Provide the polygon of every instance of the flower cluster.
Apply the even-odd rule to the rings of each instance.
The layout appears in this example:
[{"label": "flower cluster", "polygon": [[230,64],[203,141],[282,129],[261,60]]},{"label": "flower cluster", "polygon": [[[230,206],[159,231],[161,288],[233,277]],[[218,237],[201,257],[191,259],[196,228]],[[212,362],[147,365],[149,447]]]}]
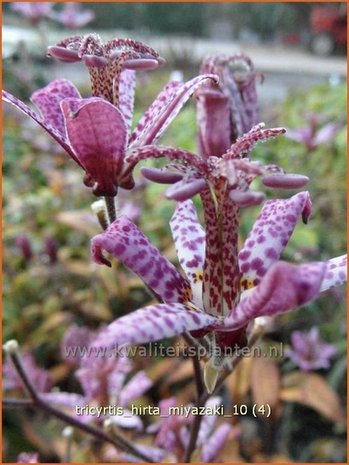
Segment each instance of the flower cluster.
[{"label": "flower cluster", "polygon": [[[307,223],[313,209],[308,191],[293,192],[304,187],[309,180],[307,176],[285,172],[282,167],[252,159],[255,145],[285,134],[285,128],[267,128],[259,122],[255,85],[257,74],[250,59],[244,55],[210,57],[203,62],[200,75],[185,83],[174,81],[168,82],[131,132],[136,75],[135,71],[157,69],[164,61],[154,49],[130,39],[114,39],[104,43],[96,34],[72,36],[49,48],[49,55],[63,62],[85,64],[91,77],[92,95],[84,99],[73,84],[65,79],[55,80],[33,94],[31,100],[39,111],[35,111],[14,96],[3,90],[3,99],[25,113],[43,128],[84,171],[84,182],[97,196],[104,196],[108,217],[103,231],[91,239],[91,256],[95,263],[111,266],[107,253],[123,263],[143,280],[159,302],[125,315],[94,333],[73,328],[63,341],[65,346],[80,340],[94,349],[145,343],[183,334],[194,344],[206,347],[213,356],[205,361],[204,380],[208,392],[213,392],[221,370],[232,370],[232,359],[215,350],[248,345],[256,320],[284,313],[310,303],[322,292],[346,282],[347,257],[343,255],[329,260],[302,264],[289,264],[282,260],[282,254],[299,220]],[[170,184],[165,196],[177,202],[170,224],[181,272],[162,254],[126,215],[116,215],[114,201],[119,188],[129,190],[134,187],[133,170],[142,160],[165,158],[169,163],[160,169],[142,167],[143,176],[153,182]],[[78,357],[70,361],[78,367],[77,375],[84,394],[70,399],[68,393],[47,393],[45,399],[55,404],[67,407],[92,401],[102,406],[113,400],[125,407],[151,387],[152,382],[143,371],[126,381],[132,367],[127,357],[86,359]],[[156,144],[183,106],[194,93],[197,101],[198,137],[198,153]],[[188,447],[188,420],[179,418],[162,419],[147,432],[156,434],[154,453],[171,452],[179,461]],[[319,340],[316,329],[308,337],[295,333],[292,339],[294,350],[288,355],[305,370],[315,367],[325,367],[333,351]],[[219,450],[232,432],[232,426],[222,423],[211,437],[200,430],[197,445],[201,447],[201,461],[215,460]],[[261,211],[244,242],[239,236],[241,209],[262,204]],[[254,185],[293,190],[291,197],[266,199],[264,192],[255,189]],[[131,425],[126,415],[112,418],[120,427],[142,429],[144,424],[137,417]],[[200,221],[192,197],[199,194],[205,222]],[[315,364],[319,351],[325,351],[321,363]],[[163,408],[175,401],[168,399],[161,404]]]}]

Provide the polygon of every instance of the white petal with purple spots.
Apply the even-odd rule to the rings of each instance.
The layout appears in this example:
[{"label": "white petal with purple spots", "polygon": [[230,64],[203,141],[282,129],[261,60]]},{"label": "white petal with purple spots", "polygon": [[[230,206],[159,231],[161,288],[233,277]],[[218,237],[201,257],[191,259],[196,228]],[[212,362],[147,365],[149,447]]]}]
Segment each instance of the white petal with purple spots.
[{"label": "white petal with purple spots", "polygon": [[211,325],[216,322],[216,318],[206,314],[191,306],[177,303],[178,304],[160,304],[148,306],[138,310],[118,319],[112,323],[103,331],[99,335],[93,344],[96,347],[120,347],[126,345],[140,344],[159,340],[181,334],[185,332],[203,328]]},{"label": "white petal with purple spots", "polygon": [[174,81],[168,83],[144,115],[129,139],[132,146],[152,144],[156,142],[177,115],[183,106],[191,96],[202,84],[206,83],[210,80],[215,81],[216,77],[212,75],[200,75],[185,83]]},{"label": "white petal with purple spots", "polygon": [[23,102],[16,97],[6,91],[2,91],[2,99],[6,102],[10,103],[31,118],[44,129],[48,132],[51,137],[56,140],[71,157],[81,166],[80,162],[77,158],[74,152],[70,146],[68,141],[65,135],[64,135],[57,129],[43,119],[40,115],[35,112],[30,108]]},{"label": "white petal with purple spots", "polygon": [[147,285],[156,294],[165,302],[185,302],[191,299],[191,291],[189,283],[176,269],[158,250],[140,230],[125,216],[121,216],[109,226],[106,231],[94,237],[91,242],[91,248],[92,258],[96,263],[110,265],[110,263],[103,255],[104,250],[120,260],[141,278]]},{"label": "white petal with purple spots", "polygon": [[321,285],[321,292],[333,287],[340,285],[347,281],[347,255],[343,255],[332,259],[327,262],[327,266],[325,275]]},{"label": "white petal with purple spots", "polygon": [[205,232],[199,222],[194,204],[190,199],[186,201],[178,203],[176,210],[170,221],[170,225],[179,261],[191,285],[193,292],[193,302],[200,308],[202,308],[202,290],[203,268],[205,257]]},{"label": "white petal with purple spots", "polygon": [[121,391],[118,400],[118,404],[121,406],[126,406],[131,402],[137,399],[141,396],[153,385],[153,381],[148,377],[144,371],[140,371],[128,381]]},{"label": "white petal with purple spots", "polygon": [[318,262],[301,265],[292,265],[281,261],[274,264],[268,271],[258,286],[230,312],[228,316],[223,322],[219,322],[217,327],[221,326],[226,329],[231,329],[240,327],[246,324],[253,319],[260,316],[270,316],[288,311],[299,307],[308,303],[312,300],[319,294],[321,285],[326,271],[326,263],[322,262]]},{"label": "white petal with purple spots", "polygon": [[135,83],[135,72],[132,70],[123,70],[120,75],[119,90],[119,108],[123,115],[124,116],[128,132],[129,133],[131,127],[132,121],[134,103]]},{"label": "white petal with purple spots", "polygon": [[242,288],[247,289],[258,284],[272,264],[278,260],[289,239],[293,232],[299,218],[303,216],[305,221],[310,215],[311,209],[311,202],[308,192],[301,192],[288,199],[279,199],[267,201],[263,207],[261,212],[248,236],[242,249],[239,254],[239,265],[242,276]]}]

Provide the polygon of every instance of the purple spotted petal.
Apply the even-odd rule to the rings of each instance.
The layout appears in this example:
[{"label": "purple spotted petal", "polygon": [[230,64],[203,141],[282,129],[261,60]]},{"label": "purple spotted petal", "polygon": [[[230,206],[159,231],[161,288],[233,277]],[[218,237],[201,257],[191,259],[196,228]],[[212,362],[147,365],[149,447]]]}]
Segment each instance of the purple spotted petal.
[{"label": "purple spotted petal", "polygon": [[163,91],[161,92],[142,118],[130,138],[130,143],[132,146],[152,144],[156,142],[177,115],[182,107],[198,88],[209,80],[216,80],[215,76],[211,75],[201,75],[184,84],[177,81],[173,81],[167,84]]},{"label": "purple spotted petal", "polygon": [[69,142],[66,137],[50,124],[46,122],[43,118],[32,110],[24,103],[20,100],[11,94],[5,91],[2,91],[2,99],[6,102],[10,103],[31,118],[49,133],[52,138],[57,141],[68,154],[81,166],[81,165],[69,144]]},{"label": "purple spotted petal", "polygon": [[126,125],[129,132],[131,127],[132,121],[134,103],[135,83],[135,72],[131,70],[125,70],[121,72],[119,84],[119,108],[123,115],[125,119]]},{"label": "purple spotted petal", "polygon": [[63,79],[53,81],[45,87],[33,93],[31,97],[31,100],[36,106],[39,109],[44,120],[58,130],[62,136],[65,136],[65,127],[63,114],[60,105],[61,101],[66,98],[82,98],[74,85],[68,80]]},{"label": "purple spotted petal", "polygon": [[154,101],[143,115],[136,127],[131,135],[129,143],[132,145],[140,145],[139,142],[142,136],[149,130],[157,116],[165,109],[173,97],[183,84],[180,82],[174,81],[170,81],[158,95]]},{"label": "purple spotted petal", "polygon": [[347,255],[343,255],[332,259],[327,262],[327,266],[325,275],[321,285],[321,292],[333,287],[340,285],[347,281]]},{"label": "purple spotted petal", "polygon": [[170,221],[170,225],[179,261],[191,285],[193,293],[193,300],[198,307],[202,309],[202,289],[203,269],[205,257],[205,232],[199,222],[194,204],[190,199],[186,201],[178,203],[176,210]]},{"label": "purple spotted petal", "polygon": [[205,443],[202,448],[200,459],[201,462],[205,463],[209,463],[216,462],[217,457],[221,450],[224,446],[229,437],[232,433],[234,429],[233,426],[227,423],[222,423]]},{"label": "purple spotted petal", "polygon": [[190,286],[187,280],[180,275],[176,269],[166,258],[162,256],[158,250],[140,230],[126,216],[121,216],[109,226],[106,231],[94,237],[91,242],[91,248],[92,258],[96,263],[110,265],[110,263],[103,255],[104,250],[120,260],[141,278],[146,284],[156,294],[165,302],[184,302],[190,299],[191,295]]},{"label": "purple spotted petal", "polygon": [[87,172],[98,185],[98,191],[94,188],[94,192],[99,195],[115,195],[117,180],[122,168],[125,153],[127,132],[124,118],[121,112],[111,104],[103,99],[95,98],[89,99],[66,99],[61,103],[66,122],[66,127],[67,133],[70,143],[81,163]]},{"label": "purple spotted petal", "polygon": [[231,329],[240,327],[257,317],[262,316],[270,316],[288,311],[309,303],[312,300],[318,295],[327,267],[326,263],[318,262],[302,265],[291,265],[281,261],[274,264],[265,275],[259,285],[254,289],[247,292],[247,297],[240,302],[230,313],[222,324],[222,327]]},{"label": "purple spotted petal", "polygon": [[261,212],[248,236],[242,249],[239,254],[239,266],[243,276],[243,280],[242,284],[245,288],[252,284],[254,285],[258,284],[267,271],[274,262],[278,260],[289,239],[292,234],[297,222],[299,218],[305,215],[305,220],[310,216],[311,208],[311,202],[308,192],[301,192],[288,199],[268,200],[263,207]]},{"label": "purple spotted petal", "polygon": [[153,381],[148,377],[144,371],[140,371],[132,378],[128,382],[123,388],[119,396],[118,403],[121,406],[125,406],[142,396],[153,384]]},{"label": "purple spotted petal", "polygon": [[102,331],[95,341],[92,347],[121,347],[127,345],[141,344],[166,338],[181,334],[184,332],[203,328],[211,325],[216,322],[216,318],[195,309],[192,306],[176,303],[164,304],[151,305],[138,310],[118,319],[109,325],[106,329]]}]

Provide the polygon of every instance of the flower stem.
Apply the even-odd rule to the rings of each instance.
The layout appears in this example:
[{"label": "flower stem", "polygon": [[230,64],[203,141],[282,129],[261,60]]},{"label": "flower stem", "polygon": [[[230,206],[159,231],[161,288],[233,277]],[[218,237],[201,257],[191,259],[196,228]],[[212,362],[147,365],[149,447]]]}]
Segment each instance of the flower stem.
[{"label": "flower stem", "polygon": [[115,199],[115,197],[113,196],[105,196],[104,198],[108,215],[109,223],[110,224],[114,222],[116,218]]},{"label": "flower stem", "polygon": [[[201,373],[200,363],[196,355],[193,360],[195,378],[198,396],[195,406],[200,407],[204,406],[211,396],[217,392],[222,386],[227,378],[241,361],[243,357],[238,355],[233,362],[232,370],[226,370],[218,380],[212,393],[205,391]],[[189,443],[186,452],[185,451],[184,463],[190,463],[191,457],[195,449],[198,436],[202,419],[202,415],[197,415],[194,419],[191,430]],[[258,325],[254,331],[247,345],[247,347],[251,349],[261,336],[265,327]],[[185,337],[186,341],[190,341],[189,337]],[[200,374],[197,374],[198,370]]]},{"label": "flower stem", "polygon": [[[82,423],[77,419],[58,410],[45,402],[36,391],[35,388],[24,369],[18,353],[9,353],[9,355],[13,364],[25,387],[29,393],[32,400],[31,405],[32,407],[36,407],[59,419],[64,422],[89,434],[102,441],[113,444],[116,448],[121,449],[137,457],[145,462],[152,463],[154,462],[144,454],[140,452],[127,440],[119,434],[114,433],[114,437],[112,438],[102,430],[90,425]],[[9,399],[12,401],[12,405],[16,405],[17,403],[13,404],[13,399]]]}]

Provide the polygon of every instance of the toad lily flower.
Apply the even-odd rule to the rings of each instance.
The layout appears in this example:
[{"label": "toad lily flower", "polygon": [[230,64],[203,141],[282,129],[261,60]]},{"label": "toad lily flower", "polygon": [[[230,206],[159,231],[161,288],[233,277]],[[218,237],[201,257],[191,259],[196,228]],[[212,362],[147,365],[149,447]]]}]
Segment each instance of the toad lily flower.
[{"label": "toad lily flower", "polygon": [[164,63],[164,59],[160,57],[158,53],[150,47],[140,42],[135,41],[131,39],[112,39],[104,44],[98,34],[89,34],[85,36],[76,35],[69,37],[63,40],[56,45],[48,48],[48,55],[56,58],[64,62],[77,62],[82,61],[88,67],[92,85],[92,96],[101,97],[119,107],[122,92],[122,85],[120,82],[121,73],[123,69],[154,69]]},{"label": "toad lily flower", "polygon": [[219,75],[219,84],[215,89],[210,86],[202,86],[197,93],[197,114],[199,133],[198,143],[201,156],[205,157],[214,156],[219,156],[228,150],[233,142],[247,132],[258,123],[258,117],[257,98],[255,86],[256,73],[250,59],[244,53],[231,56],[218,55],[206,58],[202,64],[200,72],[204,74],[208,73]]},{"label": "toad lily flower", "polygon": [[[310,302],[321,292],[346,280],[346,256],[338,257],[326,262],[318,262],[301,265],[292,265],[278,260],[290,237],[299,218],[307,220],[311,212],[311,204],[308,192],[301,192],[288,199],[271,200],[266,202],[242,249],[237,251],[237,222],[230,223],[231,233],[225,235],[224,241],[216,243],[200,225],[192,200],[179,202],[170,223],[179,261],[187,277],[182,276],[168,260],[164,258],[137,227],[125,217],[120,217],[103,233],[92,238],[92,259],[97,263],[111,265],[102,252],[107,251],[122,262],[142,278],[145,283],[158,296],[160,303],[140,309],[113,322],[96,338],[93,346],[140,344],[173,336],[189,331],[201,341],[205,340],[214,350],[214,355],[206,366],[206,380],[208,388],[212,389],[219,370],[226,361],[224,354],[225,348],[245,344],[245,331],[248,324],[258,317],[276,315],[302,306]],[[208,227],[220,227],[216,223]]]},{"label": "toad lily flower", "polygon": [[122,93],[118,108],[101,97],[95,97],[82,99],[78,91],[72,83],[66,80],[56,80],[32,95],[31,100],[39,108],[40,114],[33,111],[24,103],[8,92],[3,91],[3,100],[10,103],[25,113],[48,132],[50,136],[58,142],[68,154],[86,173],[84,181],[97,196],[115,196],[118,186],[127,189],[133,188],[132,172],[134,165],[125,163],[126,152],[146,145],[145,154],[152,154],[153,145],[172,121],[185,103],[201,84],[216,78],[212,76],[199,76],[186,83],[169,82],[143,116],[133,132],[129,135],[133,108],[133,100],[135,80],[133,70],[123,70],[119,80]]}]

